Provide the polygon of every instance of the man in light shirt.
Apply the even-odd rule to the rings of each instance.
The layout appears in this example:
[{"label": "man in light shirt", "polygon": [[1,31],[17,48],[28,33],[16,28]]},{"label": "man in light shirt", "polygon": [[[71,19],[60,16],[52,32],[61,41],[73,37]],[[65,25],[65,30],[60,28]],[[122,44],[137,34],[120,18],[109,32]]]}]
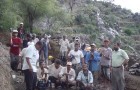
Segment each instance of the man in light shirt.
[{"label": "man in light shirt", "polygon": [[62,40],[61,38],[59,43],[60,47],[60,50],[61,58],[63,65],[66,65],[66,57],[68,52],[69,46],[69,42],[67,38],[66,40],[66,36],[63,36]]},{"label": "man in light shirt", "polygon": [[77,84],[79,85],[80,89],[81,90],[92,90],[93,82],[93,76],[91,72],[91,71],[88,70],[87,64],[83,64],[82,67],[83,70],[80,71],[77,77]]},{"label": "man in light shirt", "polygon": [[61,79],[62,84],[61,82],[61,84],[62,88],[66,87],[70,87],[75,84],[76,84],[75,79],[76,76],[75,71],[72,67],[71,69],[72,65],[72,63],[71,62],[67,62],[67,67],[63,67],[60,73],[59,74],[59,75]]},{"label": "man in light shirt", "polygon": [[111,77],[112,83],[112,90],[124,90],[125,85],[124,84],[125,80],[124,82],[124,65],[128,65],[127,64],[129,60],[129,58],[127,54],[124,50],[120,49],[120,43],[115,43],[114,47],[114,51],[112,53],[112,74],[111,75],[112,79]]},{"label": "man in light shirt", "polygon": [[62,69],[62,65],[61,67],[60,62],[61,64],[60,60],[55,60],[55,64],[54,62],[53,64],[48,66],[49,78],[48,79],[52,82],[50,83],[54,83],[55,84],[55,88],[57,88],[59,86],[60,82],[59,74]]},{"label": "man in light shirt", "polygon": [[83,65],[85,63],[84,60],[84,56],[81,50],[79,50],[79,43],[75,43],[75,49],[70,51],[68,55],[69,59],[69,61],[71,61],[73,65],[73,69],[76,71],[76,75],[77,75],[81,68],[81,61]]},{"label": "man in light shirt", "polygon": [[44,80],[47,84],[48,76],[48,71],[45,67],[45,63],[44,62],[40,62],[39,65],[40,66],[37,71],[37,77],[38,81]]},{"label": "man in light shirt", "polygon": [[38,52],[42,47],[42,43],[40,42],[38,42],[34,45],[30,45],[26,50],[25,56],[22,69],[24,73],[26,86],[26,90],[35,90],[37,78],[37,74],[36,71],[37,73],[37,68],[36,64],[39,58],[39,52]]}]

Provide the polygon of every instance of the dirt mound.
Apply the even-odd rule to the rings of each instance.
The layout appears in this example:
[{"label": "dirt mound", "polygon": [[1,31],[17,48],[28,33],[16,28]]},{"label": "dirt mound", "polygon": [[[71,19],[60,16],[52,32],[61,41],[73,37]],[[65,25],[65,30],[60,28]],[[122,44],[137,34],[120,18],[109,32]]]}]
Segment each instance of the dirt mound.
[{"label": "dirt mound", "polygon": [[11,74],[11,70],[9,66],[10,66],[9,61],[9,54],[7,49],[4,45],[0,45],[0,89],[3,90],[14,90],[12,83],[12,78],[10,72]]},{"label": "dirt mound", "polygon": [[139,76],[131,75],[127,72],[125,72],[126,86],[126,90],[140,90],[140,77]]}]

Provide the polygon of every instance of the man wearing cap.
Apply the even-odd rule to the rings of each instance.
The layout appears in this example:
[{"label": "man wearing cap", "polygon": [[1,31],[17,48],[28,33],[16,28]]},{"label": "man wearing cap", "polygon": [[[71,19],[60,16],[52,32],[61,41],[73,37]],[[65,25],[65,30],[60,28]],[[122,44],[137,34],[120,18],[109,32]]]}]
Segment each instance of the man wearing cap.
[{"label": "man wearing cap", "polygon": [[12,37],[10,41],[10,46],[9,44],[10,48],[10,53],[11,63],[11,67],[13,70],[17,70],[18,65],[19,55],[21,48],[21,42],[22,42],[20,38],[17,37],[18,31],[17,30],[13,30],[12,35]]},{"label": "man wearing cap", "polygon": [[93,42],[93,44],[91,44],[91,48],[90,52],[86,53],[86,60],[89,65],[89,69],[92,73],[94,78],[94,85],[97,84],[97,81],[99,77],[98,78],[99,74],[99,66],[100,60],[101,56],[100,58],[100,54],[101,53],[97,52],[96,46]]},{"label": "man wearing cap", "polygon": [[69,87],[75,84],[76,82],[75,83],[75,78],[76,76],[75,71],[72,67],[72,63],[71,62],[67,62],[67,67],[63,67],[60,73],[59,74],[59,75],[61,79],[61,84],[62,88],[67,87]]},{"label": "man wearing cap", "polygon": [[24,28],[23,27],[23,23],[21,21],[20,25],[17,30],[18,30],[18,37],[22,39],[23,39],[23,34],[25,34]]},{"label": "man wearing cap", "polygon": [[115,43],[114,45],[114,49],[112,53],[112,66],[111,64],[112,68],[111,71],[112,69],[111,76],[112,86],[112,90],[124,90],[125,87],[124,82],[125,82],[124,79],[124,66],[128,64],[129,58],[127,54],[124,50],[120,49],[120,43]]},{"label": "man wearing cap", "polygon": [[[112,56],[112,50],[109,46],[110,41],[106,39],[105,41],[104,39],[104,47],[102,47],[101,51],[100,49],[101,55],[101,63],[100,61],[101,65],[101,73],[104,78],[105,84],[111,79],[110,78],[110,68]],[[105,86],[106,86],[107,85],[105,85]]]}]

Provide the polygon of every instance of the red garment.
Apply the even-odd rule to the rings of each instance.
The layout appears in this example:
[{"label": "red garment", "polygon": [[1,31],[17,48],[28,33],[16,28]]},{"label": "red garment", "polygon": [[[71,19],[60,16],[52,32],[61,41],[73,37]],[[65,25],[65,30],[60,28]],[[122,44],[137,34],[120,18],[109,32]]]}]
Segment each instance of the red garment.
[{"label": "red garment", "polygon": [[[12,38],[12,44],[10,49],[10,53],[11,53],[15,55],[19,55],[20,51],[20,47],[21,43],[22,43],[20,38],[16,37],[17,38]],[[13,45],[18,45],[16,46]]]}]

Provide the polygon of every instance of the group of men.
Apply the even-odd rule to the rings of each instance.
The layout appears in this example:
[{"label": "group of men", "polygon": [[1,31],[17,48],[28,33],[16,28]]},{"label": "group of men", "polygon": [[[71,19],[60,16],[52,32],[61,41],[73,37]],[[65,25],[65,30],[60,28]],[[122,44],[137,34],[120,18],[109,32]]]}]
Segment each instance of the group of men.
[{"label": "group of men", "polygon": [[[8,46],[10,46],[11,68],[16,71],[17,71],[19,63],[19,62],[22,63],[22,70],[25,76],[26,90],[35,90],[37,85],[38,85],[42,82],[46,82],[46,87],[48,86],[52,87],[52,83],[54,83],[55,88],[59,88],[57,87],[60,86],[63,88],[70,88],[73,86],[80,87],[81,90],[92,90],[98,84],[100,84],[99,81],[100,78],[103,77],[103,82],[109,84],[111,80],[111,82],[112,90],[124,90],[125,87],[124,82],[124,66],[126,66],[128,62],[129,58],[127,54],[124,50],[120,49],[120,43],[116,42],[115,44],[114,42],[113,50],[109,47],[110,41],[106,39],[103,41],[103,45],[99,48],[98,49],[95,43],[89,44],[83,44],[80,42],[80,38],[73,38],[71,42],[64,36],[59,40],[60,50],[60,57],[59,59],[55,59],[55,63],[48,64],[48,57],[49,57],[48,53],[50,49],[49,41],[50,37],[49,36],[45,34],[41,39],[37,38],[35,34],[32,35],[28,34],[25,37],[22,41],[20,35],[18,35],[20,30],[13,30],[12,35],[12,37]],[[39,90],[43,90],[41,89],[38,87]]]},{"label": "group of men", "polygon": [[[98,83],[99,85],[99,80],[102,76],[104,78],[102,79],[105,84],[109,84],[111,81],[111,84],[112,90],[124,90],[125,87],[124,82],[124,67],[126,67],[128,63],[129,59],[128,55],[127,54],[124,50],[120,49],[121,44],[119,42],[115,42],[112,49],[109,47],[110,43],[111,42],[107,39],[104,40],[102,46],[99,48],[98,49],[95,43],[89,45],[83,44],[83,45],[81,44],[79,39],[76,39],[74,44],[72,41],[70,44],[64,35],[63,39],[61,39],[61,44],[60,42],[61,47],[63,47],[62,49],[60,48],[61,55],[64,57],[66,57],[63,55],[67,55],[68,59],[68,61],[71,61],[73,65],[72,65],[74,70],[75,70],[78,76],[79,69],[80,70],[82,65],[85,64],[87,65],[88,69],[92,74],[94,79],[92,83],[95,87]],[[107,85],[105,85],[105,88],[107,88]],[[74,48],[73,47],[72,49],[73,45],[75,45]],[[68,54],[63,54],[66,53]]]}]

